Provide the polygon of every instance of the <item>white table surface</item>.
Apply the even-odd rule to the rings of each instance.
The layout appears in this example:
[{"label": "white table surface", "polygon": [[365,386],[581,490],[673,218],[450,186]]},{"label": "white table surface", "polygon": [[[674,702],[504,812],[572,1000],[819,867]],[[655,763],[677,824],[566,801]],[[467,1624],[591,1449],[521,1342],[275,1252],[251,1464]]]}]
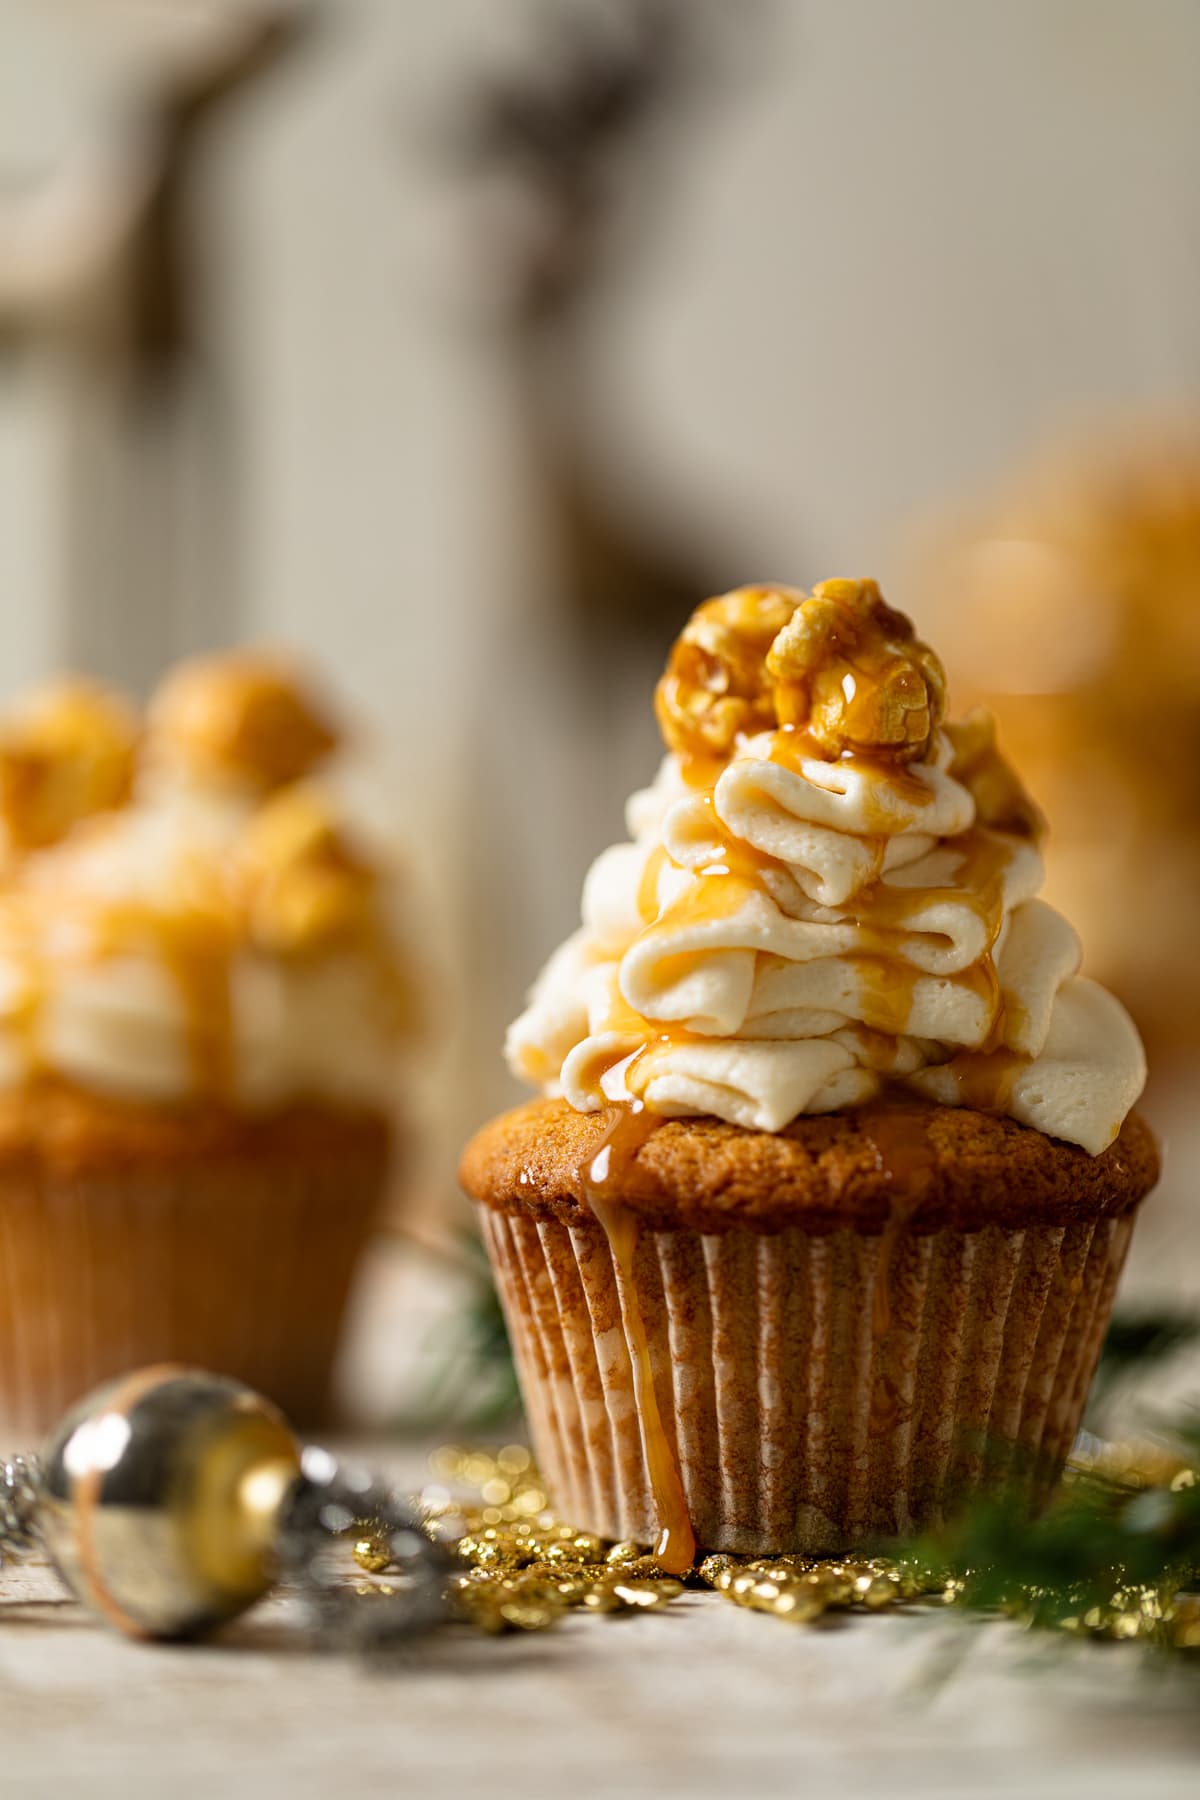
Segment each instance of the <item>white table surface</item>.
[{"label": "white table surface", "polygon": [[[426,1645],[405,1669],[379,1673],[339,1657],[310,1655],[296,1601],[274,1599],[206,1646],[151,1647],[120,1640],[64,1597],[50,1569],[27,1565],[0,1573],[0,1797],[86,1794],[93,1800],[142,1795],[184,1800],[397,1796],[656,1796],[695,1800],[729,1796],[926,1796],[956,1800],[998,1795],[1151,1800],[1200,1792],[1200,1668],[1186,1685],[1154,1675],[1137,1650],[1035,1640],[1006,1623],[969,1624],[935,1613],[853,1618],[815,1630],[744,1612],[713,1594],[687,1595],[660,1615],[623,1619],[575,1616],[548,1634],[491,1640],[457,1629]],[[376,1270],[356,1357],[387,1400],[385,1370],[401,1382],[429,1280],[393,1256]],[[376,1441],[373,1458],[408,1486],[421,1482],[427,1447]]]}]

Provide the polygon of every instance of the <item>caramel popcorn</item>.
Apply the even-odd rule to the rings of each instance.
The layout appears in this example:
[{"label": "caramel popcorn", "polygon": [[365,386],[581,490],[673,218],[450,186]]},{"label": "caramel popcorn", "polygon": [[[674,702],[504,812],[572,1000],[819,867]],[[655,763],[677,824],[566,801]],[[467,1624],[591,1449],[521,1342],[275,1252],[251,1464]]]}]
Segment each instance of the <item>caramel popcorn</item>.
[{"label": "caramel popcorn", "polygon": [[784,726],[803,729],[816,751],[832,759],[846,753],[885,756],[902,763],[923,757],[945,709],[945,678],[936,654],[917,638],[907,618],[887,605],[873,581],[829,580],[818,585],[811,596],[786,587],[744,587],[699,606],[676,643],[656,693],[656,711],[667,746],[687,758],[729,756],[739,738]]},{"label": "caramel popcorn", "polygon": [[654,703],[666,745],[684,756],[728,755],[738,737],[773,728],[777,721],[764,666],[769,650],[804,598],[800,590],[784,587],[742,587],[699,606],[673,647],[666,671],[658,685]]},{"label": "caramel popcorn", "polygon": [[266,801],[247,825],[240,863],[242,893],[251,941],[274,953],[294,955],[325,947],[332,941],[367,931],[374,916],[375,878],[370,868],[358,858],[336,821],[324,796],[313,785],[296,783],[281,790]]},{"label": "caramel popcorn", "polygon": [[830,580],[820,583],[781,629],[766,657],[766,672],[773,685],[773,708],[779,724],[800,727],[832,758],[847,752],[887,756],[902,763],[923,757],[945,710],[945,675],[935,653],[917,638],[907,617],[887,605],[874,581]]},{"label": "caramel popcorn", "polygon": [[82,818],[122,806],[130,795],[138,742],[138,722],[120,698],[84,680],[65,680],[44,688],[0,731],[0,812],[11,848],[19,852],[41,848],[61,840]]},{"label": "caramel popcorn", "polygon": [[258,654],[237,653],[187,662],[167,678],[151,706],[149,723],[153,749],[173,763],[186,765],[205,775],[220,774],[269,789],[301,778],[328,755],[338,742],[338,734],[299,679],[283,664]]},{"label": "caramel popcorn", "polygon": [[987,827],[1039,840],[1045,833],[1045,818],[1018,778],[1017,772],[998,749],[995,717],[983,707],[977,707],[960,722],[947,724],[946,732],[955,752],[949,773],[969,790],[975,802],[977,822]]}]

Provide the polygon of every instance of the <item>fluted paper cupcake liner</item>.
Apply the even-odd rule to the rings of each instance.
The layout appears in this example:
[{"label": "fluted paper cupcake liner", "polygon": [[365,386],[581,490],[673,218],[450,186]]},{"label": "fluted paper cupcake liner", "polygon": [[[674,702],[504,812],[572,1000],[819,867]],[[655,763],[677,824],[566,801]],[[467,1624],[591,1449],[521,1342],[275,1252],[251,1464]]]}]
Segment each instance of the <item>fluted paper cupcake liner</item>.
[{"label": "fluted paper cupcake liner", "polygon": [[677,1464],[698,1545],[739,1553],[842,1551],[873,1537],[934,1526],[981,1485],[1005,1481],[1039,1504],[1057,1477],[1079,1424],[1132,1228],[1132,1215],[1070,1225],[870,1235],[849,1229],[818,1237],[795,1227],[769,1236],[739,1227],[717,1235],[687,1229],[641,1232],[629,1279],[618,1270],[599,1224],[569,1225],[483,1207],[482,1219],[512,1337],[536,1454],[558,1508],[571,1522],[608,1537],[654,1542],[658,1525],[633,1383],[629,1319],[636,1304],[644,1324],[662,1426]]},{"label": "fluted paper cupcake liner", "polygon": [[308,1168],[248,1159],[243,1167],[226,1160],[174,1168],[64,1174],[27,1165],[0,1174],[0,1419],[8,1430],[33,1435],[47,1428],[91,1387],[141,1365],[162,1361],[196,1365],[239,1378],[273,1398],[294,1420],[316,1422],[327,1408],[330,1376],[351,1278],[379,1202],[382,1170],[321,1165]]}]

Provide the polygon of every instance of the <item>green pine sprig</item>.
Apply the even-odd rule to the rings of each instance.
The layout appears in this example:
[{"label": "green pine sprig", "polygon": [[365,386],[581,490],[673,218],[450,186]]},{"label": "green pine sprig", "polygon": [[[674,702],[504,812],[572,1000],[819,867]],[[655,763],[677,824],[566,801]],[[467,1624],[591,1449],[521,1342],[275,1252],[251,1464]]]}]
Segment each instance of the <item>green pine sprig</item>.
[{"label": "green pine sprig", "polygon": [[[942,1530],[907,1545],[903,1556],[956,1582],[961,1603],[970,1610],[1013,1614],[1031,1626],[1073,1630],[1091,1636],[1136,1639],[1165,1647],[1200,1652],[1200,1432],[1200,1412],[1188,1406],[1167,1419],[1158,1418],[1140,1457],[1137,1446],[1123,1446],[1119,1457],[1100,1441],[1084,1439],[1045,1512],[1030,1520],[1020,1487],[976,1497]],[[1100,1401],[1151,1372],[1165,1358],[1200,1335],[1200,1319],[1183,1314],[1142,1315],[1118,1317],[1110,1332],[1101,1366]]]},{"label": "green pine sprig", "polygon": [[512,1421],[520,1410],[520,1394],[503,1312],[482,1244],[474,1233],[464,1230],[457,1239],[456,1267],[467,1283],[464,1301],[453,1314],[434,1325],[422,1348],[432,1367],[424,1386],[393,1423],[406,1436],[451,1429],[467,1433],[489,1433]]}]

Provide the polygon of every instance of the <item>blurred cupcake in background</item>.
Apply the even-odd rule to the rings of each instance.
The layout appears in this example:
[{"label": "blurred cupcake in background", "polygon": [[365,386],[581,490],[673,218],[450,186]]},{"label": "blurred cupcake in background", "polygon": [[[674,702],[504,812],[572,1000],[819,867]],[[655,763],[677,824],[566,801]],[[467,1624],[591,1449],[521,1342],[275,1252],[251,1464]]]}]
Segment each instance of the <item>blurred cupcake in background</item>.
[{"label": "blurred cupcake in background", "polygon": [[[1077,922],[1088,948],[1089,970],[1117,992],[1139,1020],[1160,1079],[1200,1047],[1200,964],[1188,952],[1200,877],[1200,434],[1125,434],[1118,447],[1033,468],[1011,490],[949,525],[937,523],[918,557],[915,588],[958,674],[958,692],[967,702],[982,701],[994,712],[1011,759],[1041,799],[1055,826],[1047,844],[1047,896]],[[1131,867],[1138,876],[1137,929],[1131,929],[1124,898]]]},{"label": "blurred cupcake in background", "polygon": [[340,737],[321,701],[281,662],[241,654],[184,664],[165,681],[142,721],[118,699],[88,684],[68,681],[39,693],[0,727],[0,1416],[20,1429],[39,1430],[82,1391],[130,1367],[162,1359],[201,1364],[248,1380],[302,1420],[324,1412],[340,1326],[358,1256],[381,1207],[395,1146],[401,1054],[412,1027],[411,991],[394,922],[395,889],[379,855],[359,842],[326,780]]}]

